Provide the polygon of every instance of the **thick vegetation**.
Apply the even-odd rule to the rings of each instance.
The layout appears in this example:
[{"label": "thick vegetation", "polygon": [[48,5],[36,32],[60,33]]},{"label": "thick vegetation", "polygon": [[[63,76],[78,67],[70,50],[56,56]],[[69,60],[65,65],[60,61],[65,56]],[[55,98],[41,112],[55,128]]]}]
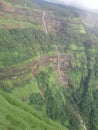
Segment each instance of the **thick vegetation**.
[{"label": "thick vegetation", "polygon": [[[22,22],[23,27],[21,27],[19,23],[19,28],[16,27],[15,23],[16,15],[14,18],[14,24],[10,26],[11,22],[7,22],[8,28],[0,27],[0,87],[4,92],[0,91],[0,105],[1,113],[0,128],[5,130],[10,129],[17,129],[21,130],[24,129],[53,130],[57,129],[74,130],[84,130],[84,125],[89,130],[98,130],[98,109],[98,95],[97,97],[98,88],[98,40],[95,33],[93,33],[93,28],[88,29],[82,22],[78,13],[66,8],[66,12],[64,12],[65,7],[60,7],[56,5],[50,7],[50,4],[46,4],[38,8],[34,5],[34,9],[36,7],[37,13],[34,12],[34,15],[37,20],[41,20],[38,14],[39,9],[43,9],[44,8],[47,12],[47,17],[46,21],[48,32],[47,36],[43,31],[43,27],[40,21],[40,27],[29,19],[30,25],[29,27],[28,24],[27,16],[23,18],[27,20],[27,24],[25,27],[23,21]],[[46,118],[46,117],[51,119],[57,121],[65,127],[62,127],[58,125]],[[26,105],[9,96],[10,93],[16,98],[26,103]],[[16,2],[9,0],[6,2],[11,2],[13,6],[20,8],[20,7],[16,6]],[[24,8],[24,10],[31,10],[31,6],[27,3],[29,5]],[[17,5],[20,4],[22,9],[24,6],[20,1],[17,1]],[[11,14],[10,14],[2,18],[0,22],[6,18],[8,19]],[[34,109],[40,111],[41,115],[37,113]],[[21,22],[20,17],[17,15],[20,20],[16,22]],[[57,22],[57,24],[54,23]]]},{"label": "thick vegetation", "polygon": [[0,91],[0,117],[1,115],[0,124],[0,129],[6,130],[10,129],[11,130],[34,130],[32,129],[37,130],[67,130],[67,129],[52,121],[48,119],[44,116],[43,116],[39,113],[33,109],[32,109],[23,103],[18,101],[8,94],[4,93],[5,92]]}]

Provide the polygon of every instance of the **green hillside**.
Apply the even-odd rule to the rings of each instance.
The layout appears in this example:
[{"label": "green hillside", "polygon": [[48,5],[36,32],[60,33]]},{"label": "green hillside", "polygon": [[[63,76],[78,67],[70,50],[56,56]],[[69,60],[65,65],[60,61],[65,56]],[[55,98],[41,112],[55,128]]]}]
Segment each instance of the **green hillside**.
[{"label": "green hillside", "polygon": [[[98,93],[98,36],[98,28],[97,24],[98,16],[94,14],[88,13],[75,9],[61,6],[44,2],[40,5],[41,0],[20,0],[0,0],[0,90],[0,129],[7,130],[23,130],[56,130],[98,130]],[[95,17],[95,23],[91,18]]]},{"label": "green hillside", "polygon": [[7,130],[34,130],[32,129],[37,130],[67,130],[67,129],[52,121],[48,119],[44,116],[43,116],[33,109],[32,109],[23,103],[18,101],[8,94],[4,93],[5,92],[0,91],[0,118],[1,116],[0,121],[0,129]]}]

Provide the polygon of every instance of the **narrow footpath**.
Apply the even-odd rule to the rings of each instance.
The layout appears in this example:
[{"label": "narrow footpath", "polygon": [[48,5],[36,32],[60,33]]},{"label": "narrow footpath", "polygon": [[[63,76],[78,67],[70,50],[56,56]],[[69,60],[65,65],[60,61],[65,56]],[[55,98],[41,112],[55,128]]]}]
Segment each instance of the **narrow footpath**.
[{"label": "narrow footpath", "polygon": [[48,34],[48,30],[47,30],[45,18],[46,14],[44,10],[43,12],[42,19],[42,21],[44,28],[45,33]]},{"label": "narrow footpath", "polygon": [[61,55],[58,49],[58,46],[56,44],[55,46],[57,58],[57,68],[60,80],[62,84],[65,84],[65,80],[64,82],[61,69],[61,62],[60,61]]}]

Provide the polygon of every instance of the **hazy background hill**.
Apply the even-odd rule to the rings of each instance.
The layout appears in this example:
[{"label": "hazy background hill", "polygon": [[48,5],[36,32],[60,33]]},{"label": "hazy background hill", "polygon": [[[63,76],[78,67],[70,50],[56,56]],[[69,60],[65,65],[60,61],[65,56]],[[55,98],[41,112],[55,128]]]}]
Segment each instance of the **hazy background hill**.
[{"label": "hazy background hill", "polygon": [[27,0],[16,1],[8,0],[0,0],[0,90],[0,116],[1,114],[0,123],[0,128],[4,130],[20,130],[24,129],[49,130],[61,129],[62,130],[98,130],[98,93],[98,27],[98,16],[92,13],[82,11],[78,9],[47,3],[43,1]]}]

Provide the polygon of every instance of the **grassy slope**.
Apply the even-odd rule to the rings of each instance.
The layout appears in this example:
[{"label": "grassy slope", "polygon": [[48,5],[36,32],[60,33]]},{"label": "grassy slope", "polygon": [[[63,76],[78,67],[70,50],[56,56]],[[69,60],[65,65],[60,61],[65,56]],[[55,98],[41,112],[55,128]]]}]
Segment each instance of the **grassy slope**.
[{"label": "grassy slope", "polygon": [[0,129],[5,130],[34,130],[32,129],[37,130],[66,130],[68,129],[64,128],[58,124],[49,120],[45,117],[44,117],[38,113],[33,109],[32,109],[23,103],[18,101],[8,94],[4,93],[5,92],[0,91]]}]

